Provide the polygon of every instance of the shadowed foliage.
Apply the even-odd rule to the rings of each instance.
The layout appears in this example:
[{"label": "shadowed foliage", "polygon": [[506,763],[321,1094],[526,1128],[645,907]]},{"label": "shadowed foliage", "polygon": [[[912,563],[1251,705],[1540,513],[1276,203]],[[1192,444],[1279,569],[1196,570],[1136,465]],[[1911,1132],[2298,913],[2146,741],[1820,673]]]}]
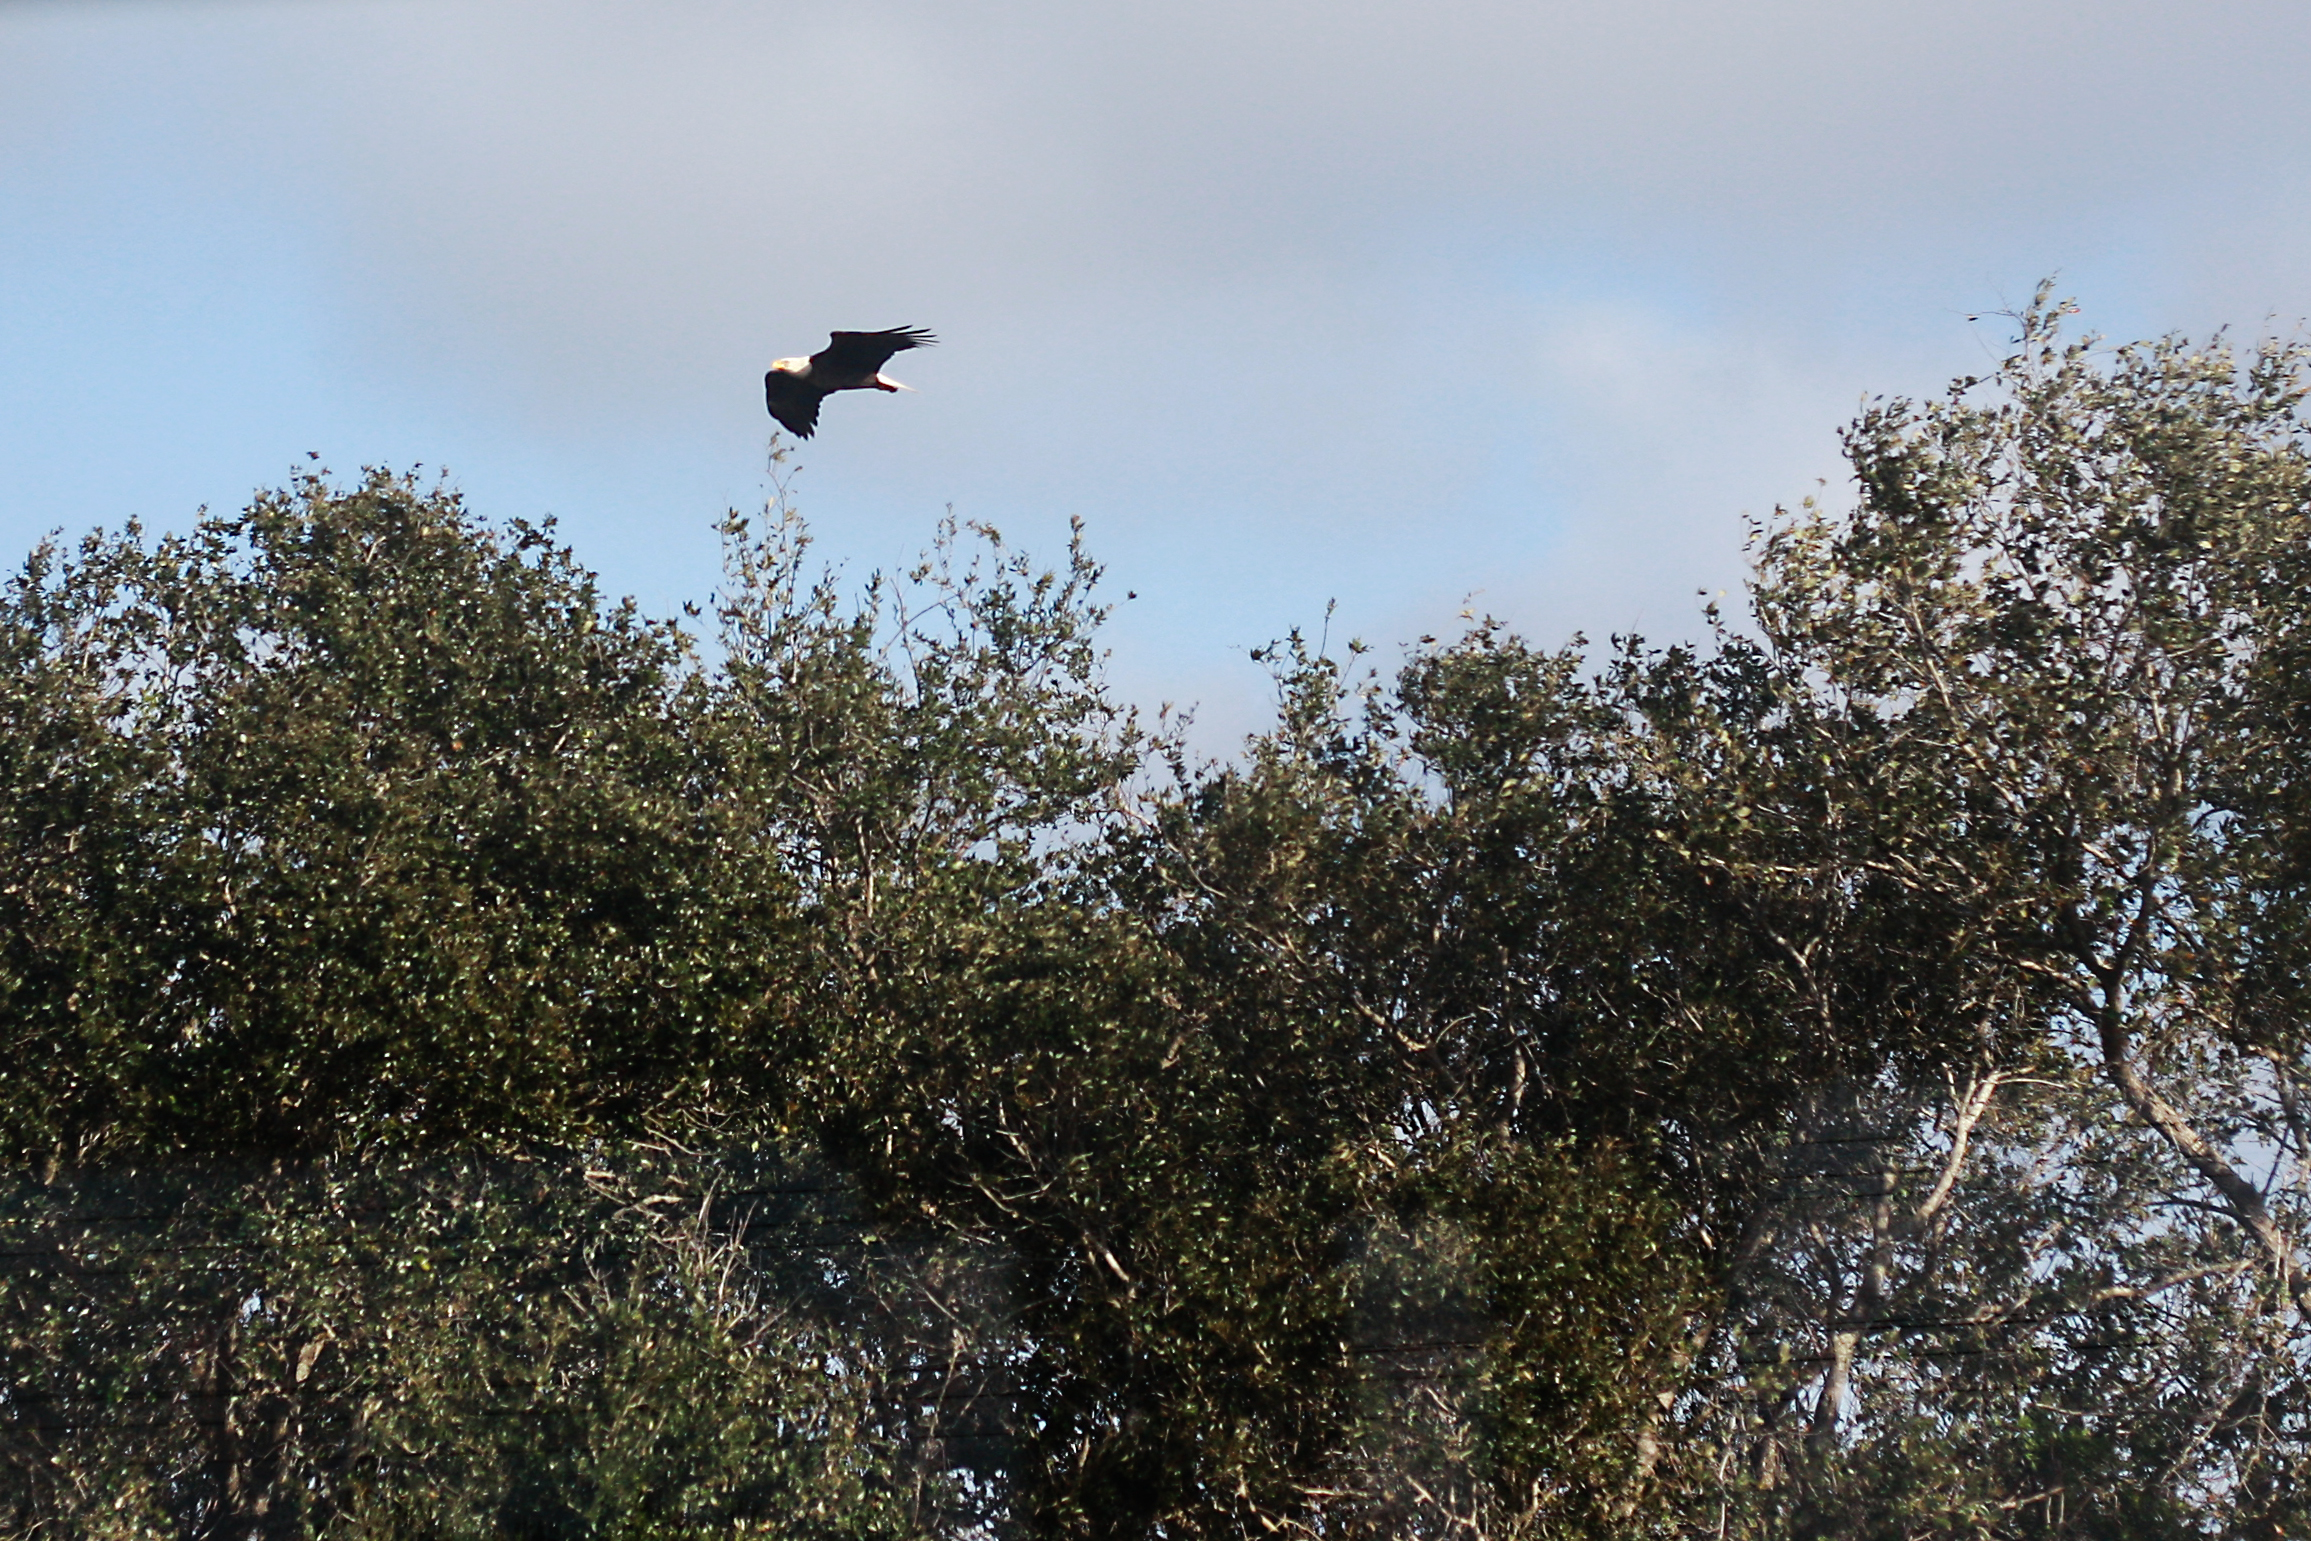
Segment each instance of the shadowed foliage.
[{"label": "shadowed foliage", "polygon": [[1874,403],[1848,431],[1856,494],[1759,530],[1751,613],[1687,646],[1538,649],[1490,621],[1416,647],[1392,675],[1291,638],[1271,649],[1277,720],[1218,764],[1116,703],[1103,680],[1097,569],[1076,541],[1055,571],[950,523],[917,570],[853,586],[816,570],[791,508],[730,520],[709,641],[607,601],[548,530],[482,524],[449,492],[377,472],[346,488],[318,476],[162,539],[134,529],[35,552],[0,602],[0,1132],[15,1172],[0,1206],[0,1527],[24,1535],[1009,1538],[2280,1538],[2305,1525],[2306,966],[2311,924],[2311,484],[2300,347],[2070,340],[2042,293],[2005,365],[1935,401]]}]

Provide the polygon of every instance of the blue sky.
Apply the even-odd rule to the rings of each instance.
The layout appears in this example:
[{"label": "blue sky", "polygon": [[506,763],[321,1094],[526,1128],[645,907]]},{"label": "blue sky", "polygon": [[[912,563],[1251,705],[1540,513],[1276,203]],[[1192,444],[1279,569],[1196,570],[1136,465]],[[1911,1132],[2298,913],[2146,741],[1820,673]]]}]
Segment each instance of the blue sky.
[{"label": "blue sky", "polygon": [[2105,334],[2297,325],[2311,298],[2311,8],[2268,3],[1419,3],[1182,0],[1159,7],[1060,3],[405,3],[401,0],[0,0],[0,546],[135,516],[165,526],[280,481],[313,450],[334,468],[441,466],[490,517],[552,515],[607,583],[662,611],[713,586],[715,517],[764,497],[762,367],[840,327],[933,326],[943,346],[900,361],[921,395],[832,401],[795,486],[827,554],[859,572],[904,561],[948,507],[1053,554],[1073,514],[1132,600],[1114,626],[1117,681],[1138,699],[1196,700],[1218,734],[1256,721],[1264,689],[1247,650],[1297,624],[1394,647],[1475,604],[1543,640],[1637,628],[1665,640],[1696,629],[1698,589],[1738,588],[1743,519],[1837,482],[1836,430],[1867,393],[1927,391],[1986,362],[2008,335],[1996,312],[2054,272]]}]

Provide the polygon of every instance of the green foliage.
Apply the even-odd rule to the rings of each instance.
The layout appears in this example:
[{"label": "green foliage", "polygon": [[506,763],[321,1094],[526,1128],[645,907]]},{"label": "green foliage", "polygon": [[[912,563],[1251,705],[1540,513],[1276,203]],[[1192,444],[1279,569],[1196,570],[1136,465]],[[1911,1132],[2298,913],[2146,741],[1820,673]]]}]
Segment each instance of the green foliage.
[{"label": "green foliage", "polygon": [[736,1169],[663,1151],[630,1153],[617,1175],[566,1160],[330,1160],[293,1171],[94,1175],[10,1194],[4,1215],[9,1268],[0,1281],[7,1402],[0,1410],[0,1511],[12,1533],[482,1537],[880,1536],[907,1534],[907,1488],[875,1439],[864,1347],[811,1311],[794,1269],[827,1266],[790,1216],[774,1247],[749,1250],[714,1221],[734,1178],[788,1178],[777,1168]]},{"label": "green foliage", "polygon": [[14,1531],[56,1535],[1249,1537],[2281,1537],[2305,1524],[2310,877],[2311,473],[2301,348],[2068,342],[2042,294],[2011,361],[1935,402],[1874,404],[1848,434],[1859,497],[1760,532],[1752,633],[1719,624],[1694,647],[1539,650],[1491,623],[1416,648],[1392,678],[1292,639],[1273,650],[1279,719],[1228,763],[1200,765],[1113,700],[1102,677],[1096,568],[1076,541],[1055,573],[952,523],[917,570],[848,590],[816,573],[792,509],[730,523],[716,649],[605,602],[547,531],[482,527],[450,495],[374,473],[350,491],[313,479],[168,540],[127,533],[37,552],[0,604],[0,1137],[25,1176],[0,1210],[0,1503]]},{"label": "green foliage", "polygon": [[759,923],[754,877],[727,859],[683,726],[696,690],[677,634],[613,608],[539,529],[483,532],[453,496],[375,474],[347,493],[314,479],[176,538],[92,537],[71,557],[43,546],[0,604],[0,643],[10,658],[0,715],[0,1135],[14,1151],[55,1162],[168,1152],[260,1156],[570,1134],[635,1118],[735,1026],[731,1002],[756,990],[730,923]]},{"label": "green foliage", "polygon": [[1848,435],[1861,496],[1851,511],[1809,509],[1760,548],[1758,615],[1786,695],[1811,700],[1786,751],[1844,827],[1837,871],[1908,930],[1911,965],[1943,1004],[1947,1052],[1939,1064],[1895,1059],[1802,1105],[1765,1169],[1763,1216],[1784,1241],[1751,1263],[1717,1350],[1733,1365],[1775,1346],[1796,1368],[1715,1405],[1717,1436],[1749,1449],[1764,1534],[2264,1536],[2300,1529],[2303,1444],[2304,1024],[2303,567],[2311,510],[2303,348],[2275,343],[2249,355],[2177,338],[2106,351],[2059,335],[2062,310],[2042,292],[2005,367],[1935,403],[1874,406]]}]

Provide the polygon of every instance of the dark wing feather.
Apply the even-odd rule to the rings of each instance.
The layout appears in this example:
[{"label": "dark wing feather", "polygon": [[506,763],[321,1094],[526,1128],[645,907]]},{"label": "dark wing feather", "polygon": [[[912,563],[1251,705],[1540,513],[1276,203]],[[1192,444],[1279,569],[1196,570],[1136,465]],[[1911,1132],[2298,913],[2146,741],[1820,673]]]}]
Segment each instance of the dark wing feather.
[{"label": "dark wing feather", "polygon": [[899,327],[879,331],[865,332],[837,331],[831,334],[829,347],[811,357],[812,370],[846,382],[874,374],[897,352],[933,345],[937,339],[928,331],[917,327]]},{"label": "dark wing feather", "polygon": [[800,438],[807,439],[813,435],[825,392],[793,376],[774,370],[765,374],[765,391],[767,410],[780,424]]}]

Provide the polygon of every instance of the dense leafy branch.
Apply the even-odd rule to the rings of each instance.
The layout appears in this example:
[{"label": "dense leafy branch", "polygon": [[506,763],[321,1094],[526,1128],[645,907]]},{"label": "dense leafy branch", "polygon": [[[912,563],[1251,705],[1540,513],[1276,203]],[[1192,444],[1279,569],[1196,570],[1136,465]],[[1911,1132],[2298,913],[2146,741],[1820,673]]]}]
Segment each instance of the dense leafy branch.
[{"label": "dense leafy branch", "polygon": [[1679,647],[1535,648],[1491,622],[1418,646],[1392,677],[1294,637],[1272,649],[1278,720],[1226,762],[1201,765],[1114,700],[1101,673],[1099,571],[1076,539],[1056,572],[950,523],[919,568],[852,587],[818,570],[784,492],[760,520],[729,519],[714,647],[607,601],[547,529],[484,526],[449,493],[376,472],[345,488],[315,476],[175,537],[129,530],[35,551],[0,601],[0,1134],[21,1175],[0,1216],[0,1514],[33,1534],[1122,1537],[2279,1537],[2304,1525],[2311,932],[2311,479],[2301,348],[2072,340],[2042,293],[2005,365],[1934,402],[1875,402],[1849,430],[1853,503],[1802,508],[1758,533],[1753,622]]}]

